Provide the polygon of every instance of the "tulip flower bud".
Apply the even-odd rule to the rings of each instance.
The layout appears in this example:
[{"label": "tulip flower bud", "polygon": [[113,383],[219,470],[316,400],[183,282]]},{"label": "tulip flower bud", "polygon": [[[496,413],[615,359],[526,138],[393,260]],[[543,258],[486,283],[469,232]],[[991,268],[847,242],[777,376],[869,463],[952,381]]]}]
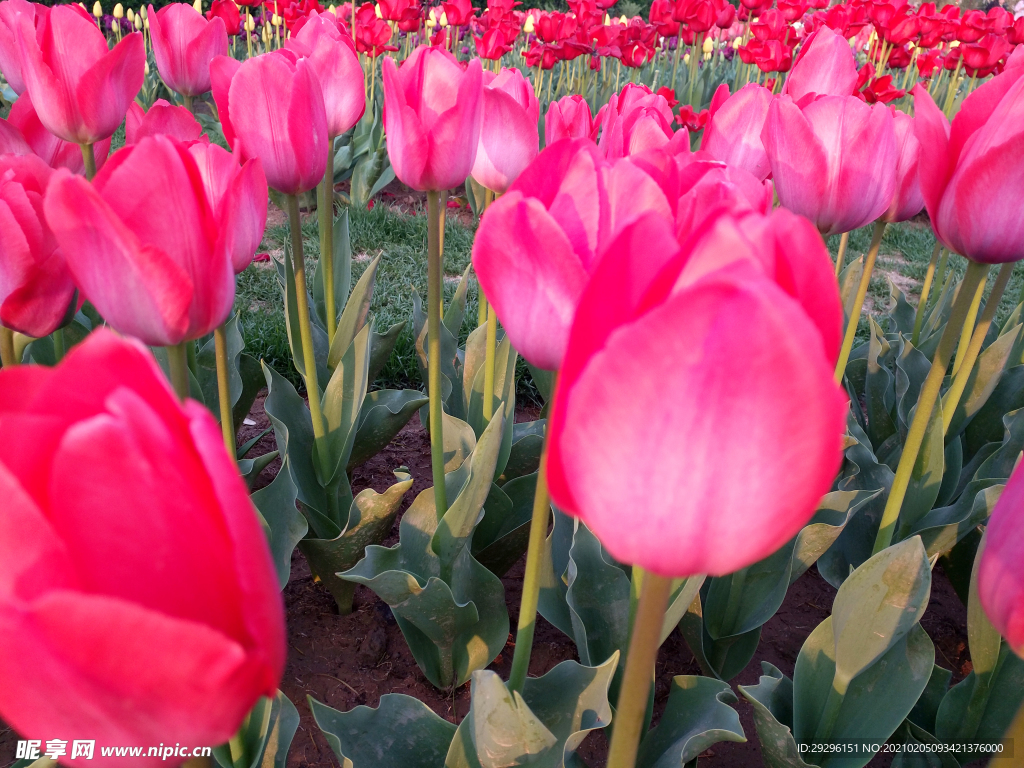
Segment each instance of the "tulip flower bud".
[{"label": "tulip flower bud", "polygon": [[82,9],[87,11],[86,7],[83,2],[79,2],[78,4]]},{"label": "tulip flower bud", "polygon": [[689,64],[690,59],[690,55],[691,54],[687,53],[683,55],[683,61],[685,64]]},{"label": "tulip flower bud", "polygon": [[271,38],[270,37],[269,26],[268,28],[265,24],[262,28],[261,38],[264,44],[269,44]]},{"label": "tulip flower bud", "polygon": [[328,12],[333,13],[331,14],[337,15],[337,10],[335,5],[331,4],[328,8]]},{"label": "tulip flower bud", "polygon": [[383,15],[379,4],[376,4],[374,7],[376,17],[379,18],[383,18]]},{"label": "tulip flower bud", "polygon": [[101,18],[103,14],[102,8],[99,0],[94,3],[92,14],[97,18]]},{"label": "tulip flower bud", "polygon": [[528,34],[532,34],[535,30],[535,26],[534,17],[530,15],[526,17],[526,19],[523,28],[524,33]]},{"label": "tulip flower bud", "polygon": [[142,18],[140,15],[136,14],[134,18],[134,26],[136,30],[141,31],[144,27],[144,23]]},{"label": "tulip flower bud", "polygon": [[246,18],[244,23],[244,27],[246,32],[250,33],[254,31],[255,27],[255,19],[251,15]]},{"label": "tulip flower bud", "polygon": [[124,17],[124,10],[122,4],[118,2],[115,6],[112,13],[113,17],[117,19],[120,19]]},{"label": "tulip flower bud", "polygon": [[201,14],[203,13],[202,8],[202,0],[194,0],[193,7],[197,12]]},{"label": "tulip flower bud", "polygon": [[703,53],[708,54],[712,53],[714,48],[713,40],[709,37],[704,40],[702,47]]},{"label": "tulip flower bud", "polygon": [[133,9],[129,7],[126,12],[126,17],[130,23],[134,25],[135,21],[135,14]]},{"label": "tulip flower bud", "polygon": [[281,19],[276,13],[272,15],[271,24],[275,27],[279,27],[281,23]]},{"label": "tulip flower bud", "polygon": [[448,22],[446,12],[442,11],[439,22],[440,26],[444,28],[448,26]]},{"label": "tulip flower bud", "polygon": [[606,13],[604,19],[603,24],[606,26],[610,26],[611,22],[610,14]]},{"label": "tulip flower bud", "polygon": [[144,5],[140,7],[140,11],[139,12],[143,19],[148,21],[148,14],[147,9],[145,5]]},{"label": "tulip flower bud", "polygon": [[626,16],[622,15],[618,20],[621,24],[625,25],[628,24],[628,20]]}]

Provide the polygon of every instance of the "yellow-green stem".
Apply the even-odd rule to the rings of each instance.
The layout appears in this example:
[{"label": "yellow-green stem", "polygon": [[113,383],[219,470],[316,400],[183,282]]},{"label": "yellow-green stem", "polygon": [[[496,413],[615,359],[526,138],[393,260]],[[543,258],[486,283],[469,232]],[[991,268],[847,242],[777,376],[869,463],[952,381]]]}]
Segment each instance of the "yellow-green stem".
[{"label": "yellow-green stem", "polygon": [[441,306],[443,299],[443,245],[442,241],[443,223],[440,191],[427,191],[428,211],[428,388],[432,477],[434,485],[435,511],[439,521],[447,510],[443,449],[443,407],[441,385],[440,358]]},{"label": "yellow-green stem", "polygon": [[917,346],[924,317],[927,306],[935,272],[937,260],[941,249],[941,244],[937,241],[934,247],[927,270],[915,315],[915,319],[911,341],[912,345]]},{"label": "yellow-green stem", "polygon": [[616,715],[616,722],[609,749],[607,768],[634,768],[638,746],[642,735],[650,688],[652,684],[663,619],[671,587],[671,580],[653,573],[645,572],[638,606],[621,685]]},{"label": "yellow-green stem", "polygon": [[96,166],[94,150],[92,144],[84,143],[79,145],[83,158],[85,174],[86,179],[91,181],[95,175],[96,171]]},{"label": "yellow-green stem", "polygon": [[882,221],[875,222],[870,249],[865,260],[863,271],[856,295],[854,304],[848,321],[844,339],[835,371],[835,382],[841,383],[852,348],[861,312],[869,285],[873,268],[879,249],[886,224]]},{"label": "yellow-green stem", "polygon": [[170,378],[173,389],[182,401],[189,396],[189,371],[188,367],[186,345],[194,342],[186,341],[166,348],[168,354]]},{"label": "yellow-green stem", "polygon": [[988,266],[969,261],[965,277],[952,308],[951,315],[942,334],[929,372],[921,388],[917,404],[886,504],[873,550],[873,554],[880,552],[889,546],[927,428],[951,357],[954,344],[966,318],[969,303],[979,284],[983,284]]},{"label": "yellow-green stem", "polygon": [[324,178],[317,188],[317,204],[320,245],[320,256],[322,271],[327,334],[329,347],[333,342],[337,324],[334,288],[333,238],[333,192],[334,140],[332,136],[329,140],[328,156]]},{"label": "yellow-green stem", "polygon": [[13,335],[13,331],[0,325],[0,362],[5,369],[16,365],[18,361],[15,358],[15,351]]},{"label": "yellow-green stem", "polygon": [[[488,302],[482,288],[478,282],[478,316],[477,321],[478,327],[484,324],[487,320]],[[485,188],[482,206],[478,216],[482,217],[491,203],[493,202],[495,196],[493,191]]]},{"label": "yellow-green stem", "polygon": [[229,741],[229,749],[232,762],[234,766],[241,768],[245,762],[245,749],[243,740],[240,731],[234,734]]},{"label": "yellow-green stem", "polygon": [[972,298],[968,313],[962,329],[952,371],[954,377],[960,369],[964,361],[983,297],[986,282],[982,281],[977,287]]},{"label": "yellow-green stem", "polygon": [[227,345],[225,327],[223,324],[214,330],[216,368],[220,416],[222,432],[227,452],[233,461],[236,457],[236,449],[229,380]]},{"label": "yellow-green stem", "polygon": [[[305,269],[298,199],[295,195],[287,195],[296,301],[306,386],[314,436],[316,442],[320,442],[326,437],[321,408],[321,401],[311,329],[305,275]],[[320,455],[326,456],[325,449]]]},{"label": "yellow-green stem", "polygon": [[493,305],[488,305],[488,311],[486,332],[485,353],[484,386],[482,407],[484,421],[489,423],[493,413],[496,344],[497,318]]},{"label": "yellow-green stem", "polygon": [[54,352],[54,357],[55,363],[60,363],[66,353],[65,338],[63,328],[58,328],[53,332],[52,336]]},{"label": "yellow-green stem", "polygon": [[841,237],[836,260],[835,269],[835,275],[838,279],[841,273],[849,240],[849,232],[844,232]]},{"label": "yellow-green stem", "polygon": [[194,110],[193,97],[190,95],[182,94],[183,105],[189,112],[194,114]]},{"label": "yellow-green stem", "polygon": [[848,683],[835,678],[829,691],[815,735],[814,742],[820,744],[828,742],[834,727],[848,687]]},{"label": "yellow-green stem", "polygon": [[942,290],[945,285],[949,254],[948,249],[943,248],[936,272],[936,278],[934,283],[937,288],[934,297],[936,301],[942,296]]},{"label": "yellow-green stem", "polygon": [[980,320],[971,337],[960,369],[954,373],[954,379],[943,400],[943,414],[944,432],[948,432],[953,416],[965,389],[981,350],[982,345],[993,320],[1003,293],[1013,271],[1014,263],[1010,262],[1001,266]]}]

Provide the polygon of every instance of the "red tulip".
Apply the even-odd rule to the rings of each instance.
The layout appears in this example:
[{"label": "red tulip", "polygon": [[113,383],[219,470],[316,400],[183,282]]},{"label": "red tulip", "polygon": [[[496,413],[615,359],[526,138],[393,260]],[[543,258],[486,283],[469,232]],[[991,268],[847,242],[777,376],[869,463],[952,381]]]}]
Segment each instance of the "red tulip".
[{"label": "red tulip", "polygon": [[241,31],[242,18],[237,4],[232,0],[214,0],[205,16],[209,21],[218,16],[223,22],[228,35],[237,36]]},{"label": "red tulip", "polygon": [[0,4],[0,70],[13,91],[21,96],[25,90],[25,84],[22,74],[21,55],[17,40],[17,28],[21,22],[17,20],[19,15],[27,17],[35,30],[38,44],[42,44],[42,26],[50,10],[47,6],[25,0],[3,0]]},{"label": "red tulip", "polygon": [[822,96],[801,108],[788,96],[781,96],[770,105],[762,136],[780,203],[794,212],[809,218],[825,236],[853,230],[874,221],[887,211],[895,192],[895,172],[898,156],[892,115],[888,108],[880,104],[869,106],[854,96]]},{"label": "red tulip", "polygon": [[559,100],[550,102],[545,119],[545,144],[550,145],[563,138],[585,138],[596,139],[597,129],[594,123],[589,104],[583,96],[574,94],[566,96]]},{"label": "red tulip", "polygon": [[644,85],[628,84],[617,94],[613,94],[608,103],[598,114],[597,120],[601,125],[601,137],[598,145],[609,159],[623,157],[649,149],[668,145],[675,135],[672,125],[674,117],[666,99],[662,96],[653,93]]},{"label": "red tulip", "polygon": [[783,93],[790,95],[795,101],[799,101],[809,94],[841,96],[852,95],[857,84],[858,72],[854,54],[847,40],[827,27],[823,27],[813,33],[804,41],[801,51],[783,88]]},{"label": "red tulip", "polygon": [[366,101],[363,72],[350,38],[341,34],[333,18],[315,13],[310,14],[302,28],[286,42],[286,47],[305,59],[311,66],[318,79],[324,97],[329,137],[341,136],[355,125],[363,115]]},{"label": "red tulip", "polygon": [[171,345],[208,334],[226,319],[234,301],[234,282],[230,249],[233,235],[223,215],[208,199],[197,163],[186,146],[165,136],[154,136],[117,152],[90,183],[62,171],[52,180],[45,201],[46,218],[64,252],[69,255],[69,269],[84,295],[114,328],[152,345]]},{"label": "red tulip", "polygon": [[157,99],[146,113],[136,102],[131,105],[126,116],[125,131],[125,146],[136,144],[148,136],[167,135],[183,142],[198,141],[203,133],[203,128],[187,108],[169,104],[166,100]]},{"label": "red tulip", "polygon": [[442,7],[449,25],[457,27],[467,25],[474,16],[475,11],[470,0],[451,0],[453,1],[443,3]]},{"label": "red tulip", "polygon": [[158,71],[165,84],[172,90],[187,96],[196,96],[211,90],[210,63],[216,56],[226,55],[228,51],[227,31],[223,20],[218,16],[208,20],[187,3],[178,2],[167,5],[156,12],[151,4],[148,15],[152,45]]},{"label": "red tulip", "polygon": [[324,176],[328,151],[328,126],[324,99],[314,67],[309,61],[297,58],[292,51],[283,50],[255,57],[243,63],[230,81],[227,110],[221,105],[220,112],[229,111],[231,130],[235,138],[234,148],[245,158],[260,158],[269,186],[284,194],[293,195],[313,189]]},{"label": "red tulip", "polygon": [[[20,96],[11,108],[7,123],[19,135],[28,151],[40,157],[45,163],[53,168],[66,168],[74,173],[85,174],[84,162],[80,147],[76,144],[62,140],[47,130],[41,123],[30,98],[27,93]],[[102,167],[108,155],[111,139],[107,138],[96,143],[93,148],[97,168]],[[10,153],[19,154],[27,153],[4,147],[3,140],[0,138],[0,154]]]},{"label": "red tulip", "polygon": [[[737,261],[690,280],[687,274],[689,252],[680,250],[666,222],[652,214],[624,230],[598,265],[579,302],[553,404],[547,470],[553,503],[586,523],[616,559],[667,577],[729,573],[771,554],[809,521],[822,495],[829,490],[840,463],[847,404],[832,376],[820,332],[804,310],[748,252],[757,242],[741,244]],[[733,254],[717,254],[724,262]]]},{"label": "red tulip", "polygon": [[472,60],[464,71],[452,55],[443,49],[419,46],[399,68],[390,58],[383,61],[383,82],[385,98],[384,118],[388,152],[397,177],[408,186],[421,191],[450,189],[463,183],[473,167],[483,118],[482,70],[479,60]]},{"label": "red tulip", "polygon": [[197,164],[208,200],[221,229],[227,236],[227,247],[235,274],[249,266],[263,238],[268,210],[268,186],[259,158],[249,159],[240,166],[231,154],[217,145],[206,142],[195,142],[187,149]]},{"label": "red tulip", "polygon": [[476,155],[471,175],[481,185],[497,193],[504,193],[520,173],[536,156],[539,150],[539,103],[531,83],[516,69],[502,69],[500,74],[484,73],[483,115]]},{"label": "red tulip", "polygon": [[918,171],[921,146],[914,132],[914,119],[902,111],[894,111],[894,126],[899,158],[896,171],[895,195],[884,218],[889,222],[905,221],[914,217],[924,208],[924,199],[921,189]]},{"label": "red tulip", "polygon": [[735,167],[744,169],[756,177],[763,180],[770,174],[770,166],[761,138],[761,133],[772,97],[770,90],[752,82],[729,97],[727,85],[720,86],[712,101],[708,120],[702,139],[701,148],[713,157]]},{"label": "red tulip", "polygon": [[214,99],[225,139],[229,147],[235,148],[235,134],[230,120],[229,93],[231,82],[242,63],[236,59],[226,56],[215,57],[210,66],[211,78],[211,93]]},{"label": "red tulip", "polygon": [[32,155],[21,157],[8,155],[0,157],[0,245],[0,325],[36,337],[46,336],[55,330],[67,314],[75,295],[75,288],[64,257],[43,217],[43,197],[53,171],[40,159]]},{"label": "red tulip", "polygon": [[988,522],[985,542],[978,573],[978,592],[981,603],[990,621],[1018,655],[1024,655],[1024,554],[1021,550],[1021,529],[1024,524],[1024,500],[1021,495],[1024,488],[1024,473],[1015,469],[1004,489]]},{"label": "red tulip", "polygon": [[473,267],[482,287],[516,349],[534,366],[556,371],[561,365],[576,304],[590,273],[596,265],[599,238],[607,218],[607,197],[604,178],[604,161],[590,139],[565,139],[548,146],[505,193],[490,206],[483,216],[473,246]]},{"label": "red tulip", "polygon": [[[269,549],[244,485],[224,449],[219,427],[204,407],[192,400],[180,405],[148,350],[103,328],[73,349],[57,368],[23,366],[0,372],[0,490],[6,502],[0,528],[0,634],[5,652],[0,659],[0,715],[26,738],[94,739],[102,744],[218,744],[231,738],[258,697],[274,695],[285,664],[284,614]],[[135,757],[132,765],[161,767],[163,757]],[[81,757],[67,764],[87,767],[93,762]]]},{"label": "red tulip", "polygon": [[64,5],[51,8],[38,30],[34,30],[30,21],[23,15],[17,31],[23,78],[40,120],[49,131],[63,140],[81,144],[92,144],[110,137],[120,124],[144,80],[145,49],[141,33],[129,34],[111,50],[95,23],[77,8]]},{"label": "red tulip", "polygon": [[914,88],[915,134],[921,145],[919,176],[926,207],[937,237],[952,251],[978,262],[1003,263],[1024,258],[1024,220],[1020,215],[1018,202],[1024,194],[1024,159],[1017,147],[1024,133],[1024,66],[1017,64],[978,88],[965,100],[950,126],[925,89],[920,86]]}]

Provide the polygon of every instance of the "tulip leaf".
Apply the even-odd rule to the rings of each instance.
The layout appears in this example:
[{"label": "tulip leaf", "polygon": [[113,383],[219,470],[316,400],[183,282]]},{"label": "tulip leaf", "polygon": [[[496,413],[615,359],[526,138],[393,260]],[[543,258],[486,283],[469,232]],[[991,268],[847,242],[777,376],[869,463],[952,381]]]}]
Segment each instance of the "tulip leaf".
[{"label": "tulip leaf", "polygon": [[911,475],[904,500],[899,512],[897,539],[905,538],[907,531],[931,510],[939,494],[943,477],[945,448],[944,443],[944,433],[941,403],[937,402],[934,407],[920,448]]},{"label": "tulip leaf", "polygon": [[233,420],[236,433],[242,426],[244,420],[250,412],[260,391],[267,385],[260,362],[248,354],[242,353],[240,357],[239,368],[239,374],[242,381],[242,391],[239,397],[233,402],[232,411]]},{"label": "tulip leaf", "polygon": [[965,536],[988,519],[1003,489],[1003,485],[996,480],[986,479],[971,482],[953,505],[934,509],[920,519],[907,534],[911,536],[919,535],[925,545],[927,554],[931,557],[949,551]]},{"label": "tulip leaf", "polygon": [[[388,163],[388,157],[386,147],[382,146],[357,159],[352,172],[350,192],[352,205],[361,208],[365,208],[371,198],[394,178],[394,172]],[[378,187],[378,183],[383,179],[387,180]],[[386,175],[386,171],[390,171],[390,177]]]},{"label": "tulip leaf", "polygon": [[395,436],[411,418],[419,407],[428,402],[428,398],[421,392],[414,390],[388,390],[375,390],[367,393],[361,407],[353,443],[347,466],[348,471],[370,459],[388,445]]},{"label": "tulip leaf", "polygon": [[839,279],[840,295],[844,312],[844,327],[852,312],[859,284],[863,274],[864,264],[864,257],[861,256],[849,263],[842,272]]},{"label": "tulip leaf", "polygon": [[[1010,354],[1021,334],[1021,326],[1017,329],[1000,337],[980,354],[971,372],[962,395],[953,414],[947,434],[948,439],[960,434],[986,403],[996,388],[1008,364],[1012,365]],[[943,398],[943,406],[948,408],[949,392]]]},{"label": "tulip leaf", "polygon": [[1024,408],[1024,365],[1016,365],[1007,369],[986,401],[967,425],[964,434],[964,455],[971,458],[985,445],[992,442],[999,443],[1003,438],[1005,428],[1003,418],[1009,412]]},{"label": "tulip leaf", "polygon": [[367,382],[372,383],[376,381],[384,367],[387,363],[393,351],[398,339],[406,325],[405,320],[393,325],[382,334],[378,334],[375,330],[371,332],[372,339],[370,363]]},{"label": "tulip leaf", "polygon": [[512,427],[511,442],[508,459],[503,472],[497,482],[501,483],[536,472],[539,468],[541,454],[543,447],[546,420],[542,419],[537,421],[516,423]]},{"label": "tulip leaf", "polygon": [[553,393],[555,375],[553,372],[544,370],[529,364],[527,366],[530,372],[535,385],[545,403],[549,402]]},{"label": "tulip leaf", "polygon": [[[440,334],[442,399],[446,411],[451,415],[461,419],[465,416],[463,405],[460,373],[455,366],[459,364],[458,357],[458,341],[443,322]],[[413,310],[415,345],[421,378],[425,385],[428,383],[427,320],[418,292],[413,287]],[[429,425],[427,406],[423,406],[420,416],[422,424]]]},{"label": "tulip leaf", "polygon": [[[333,286],[336,321],[346,307],[351,285],[351,246],[348,208],[343,207],[339,216],[334,219],[332,228]],[[313,307],[320,324],[325,328],[327,319],[323,267],[324,261],[322,255],[315,266],[312,291]]]},{"label": "tulip leaf", "polygon": [[320,480],[326,486],[348,483],[346,472],[357,431],[357,426],[362,406],[367,390],[367,377],[370,352],[369,346],[371,326],[366,324],[356,335],[354,340],[337,363],[325,388],[322,399],[322,413],[325,431],[324,442],[316,447],[326,449],[326,457],[318,454],[330,474]]},{"label": "tulip leaf", "polygon": [[677,768],[694,762],[701,753],[715,744],[723,741],[744,742],[746,738],[736,710],[731,706],[738,701],[727,683],[707,677],[681,675],[673,678],[667,703],[658,725],[645,736],[639,748],[637,763],[638,768]]},{"label": "tulip leaf", "polygon": [[[274,698],[261,697],[242,722],[235,744],[230,747],[226,744],[213,748],[213,755],[217,763],[224,768],[285,768],[287,764],[287,755],[300,721],[298,710],[282,691],[278,690]],[[240,746],[243,753],[233,758],[232,751]]]},{"label": "tulip leaf", "polygon": [[868,436],[873,446],[881,446],[887,438],[896,433],[896,426],[892,419],[891,414],[895,406],[895,379],[886,365],[894,355],[892,349],[882,333],[881,329],[873,319],[869,318],[871,334],[867,360],[867,371],[864,392],[867,404],[868,426]]},{"label": "tulip leaf", "polygon": [[433,712],[427,705],[415,698],[400,694],[381,695],[379,708],[358,706],[347,712],[339,712],[308,696],[308,701],[315,721],[340,762],[342,768],[436,768],[442,764],[456,731],[456,727]]},{"label": "tulip leaf", "polygon": [[545,540],[544,548],[541,554],[540,591],[538,602],[538,613],[570,638],[574,637],[571,613],[566,597],[568,589],[567,573],[575,526],[579,523],[552,506],[553,525],[550,533]]},{"label": "tulip leaf", "polygon": [[472,266],[468,264],[461,276],[454,295],[443,315],[442,320],[443,324],[454,337],[458,337],[464,322],[468,299],[469,276]]},{"label": "tulip leaf", "polygon": [[279,587],[284,589],[290,577],[291,558],[295,545],[308,533],[308,523],[296,508],[297,491],[287,466],[288,459],[284,458],[281,469],[270,484],[252,494],[252,501],[269,528],[268,542],[278,577]]},{"label": "tulip leaf", "polygon": [[[206,344],[201,343],[197,355],[197,366],[196,377],[202,389],[205,403],[216,419],[220,420],[219,395],[216,362],[215,341],[211,334]],[[241,363],[241,355],[245,345],[238,327],[238,315],[234,312],[224,326],[227,354],[227,366],[230,400],[234,404],[243,394],[243,382],[240,371]]]},{"label": "tulip leaf", "polygon": [[998,743],[1002,739],[1024,699],[1024,661],[1012,651],[1004,640],[993,668],[983,676],[973,671],[962,681],[949,689],[936,714],[935,735],[942,742],[961,742]]},{"label": "tulip leaf", "polygon": [[902,339],[902,349],[895,359],[896,373],[895,390],[898,402],[897,409],[898,426],[901,435],[904,439],[909,429],[912,411],[918,400],[921,388],[931,367],[931,361],[907,339]]},{"label": "tulip leaf", "polygon": [[352,344],[359,333],[367,324],[375,283],[375,278],[381,257],[377,256],[366,268],[347,300],[342,311],[327,360],[327,367],[332,370],[337,366]]},{"label": "tulip leaf", "polygon": [[1000,652],[1001,636],[988,619],[978,594],[978,572],[985,546],[984,535],[977,550],[970,580],[967,619],[968,646],[974,674],[979,677],[989,677],[995,669]]},{"label": "tulip leaf", "polygon": [[530,475],[513,479],[500,488],[493,484],[484,506],[485,514],[473,537],[472,548],[474,557],[500,579],[522,556],[528,547],[530,526],[537,476],[536,472]]},{"label": "tulip leaf", "polygon": [[761,661],[763,673],[757,686],[737,686],[740,692],[752,706],[755,725],[758,735],[762,757],[766,768],[811,768],[801,758],[797,744],[792,733],[794,688],[792,681],[770,663]]},{"label": "tulip leaf", "polygon": [[908,336],[912,333],[916,314],[916,310],[908,301],[904,293],[889,277],[890,294],[889,298],[892,304],[887,315],[889,321],[888,327],[889,333],[900,333]]},{"label": "tulip leaf", "polygon": [[938,709],[948,690],[952,672],[935,664],[924,691],[912,710],[907,716],[907,720],[918,728],[930,734],[935,729],[935,720]]},{"label": "tulip leaf", "polygon": [[[306,379],[304,354],[302,348],[297,301],[297,292],[295,276],[290,255],[290,242],[286,241],[284,247],[284,255],[282,259],[275,258],[274,261],[285,305],[284,309],[286,328],[293,364],[302,377]],[[327,367],[328,345],[326,333],[318,322],[312,322],[316,312],[312,312],[313,303],[309,299],[310,315],[310,328],[314,350],[314,358],[316,362],[318,384],[322,387],[331,378]]]},{"label": "tulip leaf", "polygon": [[963,444],[961,438],[957,436],[946,444],[944,451],[944,466],[942,479],[935,505],[937,507],[945,506],[952,502],[963,470]]},{"label": "tulip leaf", "polygon": [[253,459],[239,459],[237,463],[239,472],[245,481],[248,487],[251,491],[261,472],[275,460],[281,453],[275,450],[262,455]]},{"label": "tulip leaf", "polygon": [[[494,382],[491,397],[492,413],[503,412],[507,428],[503,432],[501,449],[496,464],[495,479],[503,473],[511,451],[515,405],[515,371],[518,355],[512,348],[508,338],[504,336],[496,346],[494,361]],[[466,420],[470,423],[478,437],[487,425],[483,415],[485,368],[485,345],[486,323],[471,334],[466,344],[463,371]]]}]

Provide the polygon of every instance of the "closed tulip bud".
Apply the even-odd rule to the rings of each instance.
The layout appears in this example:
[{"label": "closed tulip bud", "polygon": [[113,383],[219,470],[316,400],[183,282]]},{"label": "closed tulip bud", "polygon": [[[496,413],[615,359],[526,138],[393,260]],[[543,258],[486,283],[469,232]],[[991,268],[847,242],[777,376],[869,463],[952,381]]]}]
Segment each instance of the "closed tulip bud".
[{"label": "closed tulip bud", "polygon": [[337,10],[335,5],[331,4],[328,8],[328,12],[332,14],[337,15]]},{"label": "closed tulip bud", "polygon": [[464,70],[450,53],[442,49],[419,46],[399,68],[390,57],[383,60],[383,81],[385,100],[384,122],[388,153],[397,178],[410,187],[422,191],[451,189],[464,182],[473,168],[483,115],[482,70],[479,59],[472,60]]},{"label": "closed tulip bud", "polygon": [[250,15],[246,19],[244,23],[244,27],[246,31],[250,33],[254,31],[255,27],[255,22],[254,18]]},{"label": "closed tulip bud", "polygon": [[1012,474],[997,503],[988,522],[984,545],[978,572],[978,596],[991,623],[1007,641],[1011,649],[1019,656],[1024,657],[1024,553],[1021,546],[1021,529],[1024,524],[1024,472],[1018,467]]},{"label": "closed tulip bud", "polygon": [[448,26],[448,21],[446,12],[442,10],[439,20],[439,25],[444,28]]},{"label": "closed tulip bud", "polygon": [[761,134],[772,98],[770,90],[755,83],[744,86],[730,97],[727,84],[720,85],[711,102],[708,118],[700,147],[712,157],[735,167],[742,168],[761,180],[770,176],[771,168],[761,138]]},{"label": "closed tulip bud", "polygon": [[533,15],[528,15],[524,23],[523,28],[524,33],[528,35],[534,33],[535,29],[535,23]]},{"label": "closed tulip bud", "polygon": [[203,13],[202,8],[202,0],[194,0],[193,7],[195,11],[201,14]]},{"label": "closed tulip bud", "polygon": [[142,17],[144,20],[148,20],[148,13],[146,7],[147,6],[141,6],[139,12]]},{"label": "closed tulip bud", "polygon": [[379,4],[375,4],[374,7],[375,14],[377,18],[383,18],[382,12]]},{"label": "closed tulip bud", "polygon": [[154,346],[168,346],[208,334],[225,320],[234,302],[234,284],[228,227],[197,182],[201,172],[186,146],[160,134],[123,149],[95,177],[92,184],[61,170],[52,180],[45,201],[46,217],[63,251],[74,255],[69,267],[77,285],[112,327]]},{"label": "closed tulip bud", "polygon": [[[249,496],[208,409],[193,401],[179,403],[148,349],[101,327],[73,349],[58,367],[20,366],[0,371],[0,490],[5,504],[0,530],[0,641],[5,651],[0,660],[0,716],[26,738],[84,739],[127,744],[218,744],[231,738],[259,697],[274,695],[284,667],[286,649],[283,610],[270,550]],[[160,757],[134,757],[131,763],[146,768],[167,765]]]},{"label": "closed tulip bud", "polygon": [[714,49],[714,45],[713,41],[710,37],[706,37],[702,45],[702,50],[704,54],[708,54],[712,53]]},{"label": "closed tulip bud", "polygon": [[475,159],[471,174],[474,179],[486,188],[500,194],[504,192],[539,152],[539,103],[531,84],[518,70],[505,68],[497,75],[485,73],[485,85],[483,93],[483,117]]},{"label": "closed tulip bud", "polygon": [[265,45],[269,44],[271,38],[271,34],[268,26],[264,25],[261,31],[261,39]]},{"label": "closed tulip bud", "polygon": [[103,12],[102,7],[99,1],[100,0],[96,0],[93,6],[92,12],[94,16],[98,19],[103,16]]},{"label": "closed tulip bud", "polygon": [[182,3],[174,3],[150,14],[151,34],[154,56],[160,76],[169,88],[185,96],[197,96],[211,90],[210,63],[216,56],[226,55],[228,50],[227,32],[223,20],[219,17],[208,20],[194,8]]},{"label": "closed tulip bud", "polygon": [[144,23],[142,17],[137,14],[134,19],[134,26],[137,31],[141,31],[144,27]]},{"label": "closed tulip bud", "polygon": [[275,27],[279,27],[281,24],[281,18],[276,13],[272,15],[271,24]]},{"label": "closed tulip bud", "polygon": [[130,24],[135,24],[135,14],[133,9],[129,7],[126,12],[126,17]]},{"label": "closed tulip bud", "polygon": [[115,19],[120,19],[124,17],[124,10],[122,4],[119,3],[115,5],[112,14]]}]

